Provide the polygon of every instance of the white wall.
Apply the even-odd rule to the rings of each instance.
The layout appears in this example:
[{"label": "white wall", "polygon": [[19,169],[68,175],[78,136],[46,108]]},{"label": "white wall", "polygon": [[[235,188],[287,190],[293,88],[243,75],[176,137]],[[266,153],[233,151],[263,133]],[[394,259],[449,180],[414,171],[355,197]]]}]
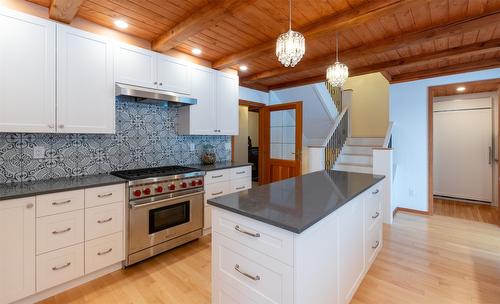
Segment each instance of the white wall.
[{"label": "white wall", "polygon": [[269,104],[269,93],[252,89],[240,86],[239,89],[239,99],[241,99],[256,102],[263,103],[267,105]]},{"label": "white wall", "polygon": [[393,135],[394,161],[397,165],[396,180],[398,186],[394,193],[397,206],[424,211],[428,210],[428,189],[427,120],[428,87],[433,86],[454,83],[500,78],[500,68],[433,78],[390,85],[390,116],[389,120],[394,122]]},{"label": "white wall", "polygon": [[239,106],[239,135],[234,137],[234,161],[236,162],[247,163],[248,161],[248,107],[244,106]]}]

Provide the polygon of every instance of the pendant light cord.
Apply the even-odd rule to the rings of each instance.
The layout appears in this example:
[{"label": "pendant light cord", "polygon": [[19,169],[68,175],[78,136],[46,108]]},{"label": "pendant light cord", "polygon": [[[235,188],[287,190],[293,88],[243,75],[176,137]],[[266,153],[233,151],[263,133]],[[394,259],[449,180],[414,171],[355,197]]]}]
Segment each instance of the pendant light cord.
[{"label": "pendant light cord", "polygon": [[339,53],[338,46],[338,31],[336,34],[336,62],[339,62],[338,53]]},{"label": "pendant light cord", "polygon": [[289,0],[289,30],[291,30],[291,23],[292,7],[292,3],[291,5],[292,0]]}]

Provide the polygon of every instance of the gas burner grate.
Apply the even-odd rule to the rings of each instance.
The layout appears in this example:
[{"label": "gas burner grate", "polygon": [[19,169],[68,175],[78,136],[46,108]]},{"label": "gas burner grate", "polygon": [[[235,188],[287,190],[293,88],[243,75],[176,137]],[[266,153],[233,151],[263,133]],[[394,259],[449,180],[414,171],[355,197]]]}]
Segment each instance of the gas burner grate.
[{"label": "gas burner grate", "polygon": [[111,172],[112,175],[129,180],[135,180],[147,178],[157,177],[170,176],[189,173],[193,172],[200,171],[199,169],[189,167],[179,166],[164,166],[162,167],[146,168],[129,170],[117,171]]}]

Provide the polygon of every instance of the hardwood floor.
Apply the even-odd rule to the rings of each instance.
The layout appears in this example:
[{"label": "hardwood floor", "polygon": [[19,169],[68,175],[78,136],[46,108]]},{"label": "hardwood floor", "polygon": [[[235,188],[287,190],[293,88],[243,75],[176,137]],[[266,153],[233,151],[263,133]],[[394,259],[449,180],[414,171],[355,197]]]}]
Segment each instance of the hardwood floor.
[{"label": "hardwood floor", "polygon": [[[398,213],[392,226],[384,225],[384,247],[365,278],[351,304],[477,304],[498,304],[500,299],[500,228],[494,225],[435,215],[430,217],[403,213]],[[205,238],[121,271],[116,272],[46,300],[43,304],[68,303],[204,303],[210,303],[210,238]]]},{"label": "hardwood floor", "polygon": [[464,219],[481,222],[485,223],[496,224],[497,222],[498,211],[496,207],[471,203],[467,203],[449,199],[434,198],[434,214],[438,215],[447,216]]}]

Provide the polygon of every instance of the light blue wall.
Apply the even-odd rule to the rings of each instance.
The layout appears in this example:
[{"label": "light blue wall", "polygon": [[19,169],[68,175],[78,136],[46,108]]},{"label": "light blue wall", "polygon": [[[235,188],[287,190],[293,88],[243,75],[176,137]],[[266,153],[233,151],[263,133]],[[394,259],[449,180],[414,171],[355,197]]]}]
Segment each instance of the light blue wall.
[{"label": "light blue wall", "polygon": [[269,93],[252,89],[240,86],[239,89],[239,98],[241,99],[250,101],[263,103],[267,105],[269,104]]},{"label": "light blue wall", "polygon": [[429,86],[433,86],[454,83],[500,78],[500,68],[481,71],[427,79],[390,85],[390,120],[394,122],[393,135],[393,143],[395,162],[397,166],[396,179],[395,199],[397,206],[425,211],[428,209],[428,170],[427,139],[427,103],[428,99],[427,92]]}]

